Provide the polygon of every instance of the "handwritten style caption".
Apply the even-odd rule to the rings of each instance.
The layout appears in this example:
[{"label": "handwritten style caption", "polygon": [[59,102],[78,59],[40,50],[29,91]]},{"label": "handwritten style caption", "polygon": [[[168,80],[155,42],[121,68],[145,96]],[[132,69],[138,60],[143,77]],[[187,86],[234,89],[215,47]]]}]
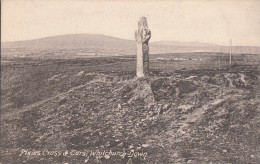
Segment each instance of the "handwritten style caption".
[{"label": "handwritten style caption", "polygon": [[122,150],[124,151],[103,150],[98,150],[100,149],[94,150],[86,150],[82,151],[76,150],[62,150],[62,151],[43,149],[45,150],[37,150],[21,149],[19,156],[47,156],[52,156],[56,157],[63,156],[70,157],[74,156],[91,157],[104,157],[107,159],[114,156],[118,156],[125,157],[125,156],[133,158],[143,158],[144,160],[146,159],[148,154],[147,152],[140,151],[128,151]]}]

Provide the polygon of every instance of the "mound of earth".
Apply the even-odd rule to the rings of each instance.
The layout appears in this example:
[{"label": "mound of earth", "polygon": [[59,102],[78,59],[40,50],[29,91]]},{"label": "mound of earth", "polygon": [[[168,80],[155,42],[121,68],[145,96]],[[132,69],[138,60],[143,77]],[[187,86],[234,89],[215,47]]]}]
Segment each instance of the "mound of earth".
[{"label": "mound of earth", "polygon": [[[192,75],[172,73],[166,76],[160,75],[139,79],[126,75],[120,76],[97,73],[81,72],[75,76],[92,79],[90,81],[76,85],[67,91],[52,97],[40,103],[25,106],[17,112],[10,112],[2,117],[2,136],[5,141],[1,146],[2,162],[7,163],[11,161],[15,163],[36,163],[50,161],[54,163],[126,163],[131,161],[136,163],[256,163],[260,160],[259,151],[260,129],[260,109],[259,88],[258,81],[260,76],[256,73],[219,73],[208,75]],[[99,155],[88,157],[82,155],[69,156],[51,156],[23,155],[19,156],[20,148],[27,149],[60,151],[58,150],[74,150],[80,152],[86,152],[90,150],[106,150],[147,153],[135,157],[123,156]],[[51,81],[59,76],[50,77]]]}]

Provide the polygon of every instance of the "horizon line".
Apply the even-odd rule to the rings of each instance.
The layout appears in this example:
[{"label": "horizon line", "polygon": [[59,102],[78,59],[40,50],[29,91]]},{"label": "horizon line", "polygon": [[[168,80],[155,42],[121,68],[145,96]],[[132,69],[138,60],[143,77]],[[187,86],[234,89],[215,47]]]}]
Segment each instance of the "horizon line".
[{"label": "horizon line", "polygon": [[[124,38],[117,37],[103,34],[99,33],[74,33],[69,34],[62,34],[47,36],[38,38],[28,39],[21,40],[9,41],[2,41],[1,39],[1,44],[4,43],[20,42],[27,41],[31,41],[36,40],[49,38],[61,36],[72,35],[98,35],[102,36],[109,37],[113,38],[118,39],[129,41],[133,41],[134,43],[134,39],[132,40]],[[164,42],[171,42],[188,43],[194,43],[211,44],[217,46],[228,46],[230,45],[226,45],[215,43],[207,42],[191,41],[182,41],[174,40],[170,40],[166,39],[168,40],[163,40],[153,41],[149,43]],[[260,47],[260,45],[232,45],[232,47],[238,46],[249,47]]]}]

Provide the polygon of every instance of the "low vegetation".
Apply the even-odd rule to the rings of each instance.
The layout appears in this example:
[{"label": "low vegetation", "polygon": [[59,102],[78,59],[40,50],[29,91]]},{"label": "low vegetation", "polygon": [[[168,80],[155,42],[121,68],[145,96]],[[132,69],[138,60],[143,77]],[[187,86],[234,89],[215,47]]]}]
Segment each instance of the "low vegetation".
[{"label": "low vegetation", "polygon": [[[1,142],[1,163],[37,163],[41,162],[62,163],[131,163],[189,163],[257,163],[260,159],[259,153],[260,125],[259,61],[258,59],[244,63],[234,59],[236,64],[229,67],[226,62],[221,61],[219,56],[213,56],[209,59],[198,56],[184,56],[185,60],[181,61],[169,60],[156,60],[158,56],[151,57],[151,71],[149,77],[140,79],[135,78],[135,59],[131,57],[119,57],[61,60],[13,60],[2,65]],[[126,152],[129,155],[121,154],[116,155],[108,154],[92,154],[99,151]],[[38,151],[45,151],[45,155],[38,155]],[[67,150],[71,153],[67,156],[62,154]],[[203,60],[190,60],[188,59],[202,58]],[[92,152],[91,156],[83,153]],[[172,56],[173,60],[179,56]]]}]

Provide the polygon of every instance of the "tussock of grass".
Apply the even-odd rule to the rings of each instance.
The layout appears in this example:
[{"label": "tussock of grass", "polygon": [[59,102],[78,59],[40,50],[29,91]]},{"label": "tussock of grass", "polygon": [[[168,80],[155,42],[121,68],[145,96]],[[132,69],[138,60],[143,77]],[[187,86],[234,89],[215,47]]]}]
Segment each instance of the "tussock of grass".
[{"label": "tussock of grass", "polygon": [[[17,98],[20,113],[13,110],[4,113],[1,127],[3,131],[2,138],[7,141],[1,145],[3,157],[2,162],[22,162],[33,163],[40,160],[56,163],[66,162],[71,163],[83,163],[86,158],[76,157],[69,158],[41,157],[34,156],[29,158],[16,156],[20,148],[50,149],[63,150],[69,149],[83,150],[106,149],[136,151],[141,150],[149,153],[145,160],[140,158],[134,158],[133,163],[179,163],[189,162],[194,163],[255,163],[260,160],[258,149],[260,140],[259,125],[259,95],[256,91],[258,75],[254,74],[222,72],[202,75],[194,73],[174,73],[162,74],[158,71],[156,76],[139,79],[126,75],[110,75],[103,73],[93,73],[81,72],[79,77],[74,75],[81,71],[75,70],[71,72],[65,72],[55,77],[62,85],[48,78],[54,79],[53,73],[49,75],[40,87],[48,84],[52,87],[58,87],[57,93],[45,100],[33,99],[28,99],[29,95],[23,99]],[[106,158],[89,158],[88,163],[119,163],[127,160],[121,157]],[[65,89],[59,93],[58,89]],[[32,90],[35,86],[28,87]],[[15,107],[9,105],[9,109]]]}]

